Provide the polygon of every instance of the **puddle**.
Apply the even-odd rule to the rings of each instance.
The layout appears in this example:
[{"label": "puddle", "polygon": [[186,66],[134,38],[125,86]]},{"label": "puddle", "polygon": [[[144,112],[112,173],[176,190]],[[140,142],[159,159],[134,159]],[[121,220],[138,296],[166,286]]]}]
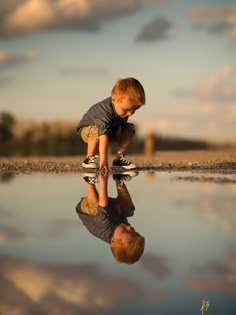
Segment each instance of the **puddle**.
[{"label": "puddle", "polygon": [[[119,210],[125,205],[129,205],[127,221],[145,240],[144,252],[135,264],[118,263],[112,254],[108,243],[100,239],[99,234],[89,232],[76,211],[76,207],[88,194],[88,184],[80,174],[43,174],[19,175],[5,174],[0,177],[0,314],[48,314],[52,315],[57,314],[110,314],[163,314],[202,314],[201,307],[205,314],[222,314],[232,315],[236,313],[236,197],[235,175],[195,173],[140,172],[130,180],[126,179],[121,187],[127,189],[122,207],[117,202],[118,189],[115,180],[109,175],[107,187],[108,195]],[[100,181],[95,186],[98,192],[102,185]],[[92,177],[92,181],[100,180]]]}]

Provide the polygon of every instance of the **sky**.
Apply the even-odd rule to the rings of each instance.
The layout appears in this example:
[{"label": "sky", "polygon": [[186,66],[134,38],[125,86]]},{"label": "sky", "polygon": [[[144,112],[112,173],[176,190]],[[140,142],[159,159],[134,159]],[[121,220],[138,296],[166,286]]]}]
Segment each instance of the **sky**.
[{"label": "sky", "polygon": [[232,0],[188,0],[125,0],[9,0],[0,2],[0,112],[5,111],[9,112],[18,120],[29,120],[46,121],[67,119],[77,123],[88,108],[111,94],[112,88],[118,78],[135,77],[143,84],[146,94],[146,103],[129,121],[136,123],[138,132],[143,135],[149,127],[159,134],[172,136],[225,141],[234,141],[236,132],[236,3]]}]

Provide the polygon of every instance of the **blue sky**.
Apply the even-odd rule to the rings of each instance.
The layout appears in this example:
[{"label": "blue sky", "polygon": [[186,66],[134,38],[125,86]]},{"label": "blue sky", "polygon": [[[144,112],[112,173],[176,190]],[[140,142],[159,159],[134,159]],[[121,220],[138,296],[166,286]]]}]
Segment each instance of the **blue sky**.
[{"label": "blue sky", "polygon": [[10,0],[0,2],[0,111],[7,110],[19,119],[49,120],[66,119],[78,122],[85,111],[93,104],[107,97],[117,79],[129,76],[139,79],[145,88],[147,101],[145,106],[136,113],[130,120],[137,123],[140,133],[151,127],[157,132],[168,135],[202,138],[214,140],[234,140],[236,131],[236,1],[216,1],[132,0],[127,1],[91,0]]}]

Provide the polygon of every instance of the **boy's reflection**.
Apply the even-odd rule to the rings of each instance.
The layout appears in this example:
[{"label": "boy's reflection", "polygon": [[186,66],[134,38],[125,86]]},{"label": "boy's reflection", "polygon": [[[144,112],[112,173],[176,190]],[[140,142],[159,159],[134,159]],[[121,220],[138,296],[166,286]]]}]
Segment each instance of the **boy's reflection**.
[{"label": "boy's reflection", "polygon": [[144,250],[145,239],[138,233],[134,229],[127,221],[127,217],[132,216],[135,208],[125,184],[124,185],[124,180],[130,179],[138,174],[134,172],[129,172],[125,175],[121,174],[113,175],[117,189],[117,198],[108,197],[108,175],[99,174],[100,185],[98,194],[95,184],[97,180],[95,173],[92,178],[91,175],[93,174],[83,175],[87,183],[87,196],[81,199],[76,208],[78,214],[83,223],[90,233],[106,242],[110,244],[112,253],[117,261],[129,264],[135,263],[141,256]]}]

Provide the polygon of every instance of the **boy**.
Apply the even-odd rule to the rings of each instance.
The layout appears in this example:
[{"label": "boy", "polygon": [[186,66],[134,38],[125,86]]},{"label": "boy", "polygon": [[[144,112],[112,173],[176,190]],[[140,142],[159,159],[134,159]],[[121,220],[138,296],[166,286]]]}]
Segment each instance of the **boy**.
[{"label": "boy", "polygon": [[78,126],[77,127],[77,132],[87,144],[87,156],[81,165],[85,168],[98,168],[98,158],[95,154],[98,147],[99,147],[99,156],[100,160],[99,165],[100,170],[106,172],[110,171],[108,160],[108,147],[109,141],[114,141],[118,142],[118,150],[112,166],[115,167],[122,167],[126,169],[133,169],[137,167],[133,162],[125,158],[124,156],[129,144],[135,133],[134,126],[128,123],[128,118],[145,103],[145,93],[140,81],[130,77],[129,78],[121,79],[117,81],[112,90],[111,97],[108,98],[92,106],[83,117]]},{"label": "boy", "polygon": [[135,174],[125,175],[120,174],[112,176],[116,183],[118,196],[115,198],[108,197],[107,188],[108,175],[104,175],[100,173],[100,185],[99,196],[95,186],[96,181],[92,183],[90,174],[83,177],[87,182],[87,189],[88,195],[80,201],[76,208],[76,211],[83,223],[90,233],[106,242],[110,244],[113,255],[118,262],[123,262],[129,264],[135,263],[141,256],[143,254],[145,239],[131,227],[127,220],[127,216],[132,216],[134,211],[134,206],[127,189],[123,181],[127,177],[130,179],[138,173],[131,172]]}]

